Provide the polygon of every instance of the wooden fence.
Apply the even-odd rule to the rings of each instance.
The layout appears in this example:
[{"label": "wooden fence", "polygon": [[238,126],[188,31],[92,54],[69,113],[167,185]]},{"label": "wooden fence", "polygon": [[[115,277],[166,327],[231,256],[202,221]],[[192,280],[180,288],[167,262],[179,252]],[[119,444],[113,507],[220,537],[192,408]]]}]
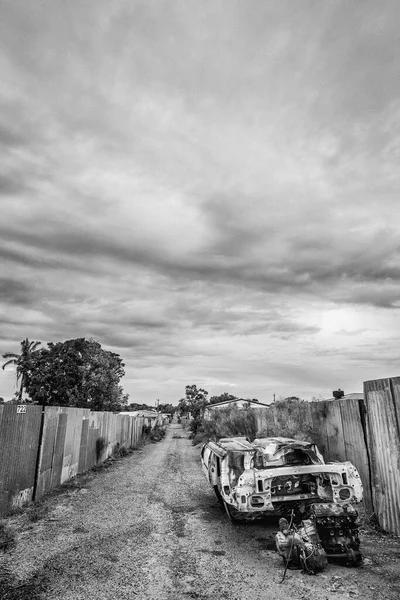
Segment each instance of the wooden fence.
[{"label": "wooden fence", "polygon": [[149,423],[145,417],[135,417],[107,412],[92,412],[86,409],[59,407],[46,407],[27,405],[0,405],[0,515],[6,513],[13,507],[20,506],[27,502],[38,499],[51,490],[78,474],[88,470],[106,459],[119,447],[135,447],[143,441],[143,427]]}]

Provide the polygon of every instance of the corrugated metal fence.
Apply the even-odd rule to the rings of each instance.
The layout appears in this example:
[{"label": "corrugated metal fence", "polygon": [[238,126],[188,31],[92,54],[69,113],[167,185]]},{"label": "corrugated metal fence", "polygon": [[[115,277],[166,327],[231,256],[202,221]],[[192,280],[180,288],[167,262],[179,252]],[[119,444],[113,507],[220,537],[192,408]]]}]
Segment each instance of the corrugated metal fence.
[{"label": "corrugated metal fence", "polygon": [[366,442],[365,429],[363,422],[363,414],[362,400],[343,400],[314,402],[294,403],[288,407],[279,403],[270,405],[267,409],[256,408],[258,430],[269,436],[276,436],[303,437],[313,441],[317,444],[326,461],[350,461],[357,467],[364,486],[364,501],[367,512],[373,512],[368,454]]},{"label": "corrugated metal fence", "polygon": [[364,382],[364,400],[348,399],[307,403],[294,403],[289,409],[278,403],[266,409],[256,409],[258,428],[266,435],[273,436],[280,435],[286,431],[293,432],[291,437],[300,437],[295,433],[305,432],[304,436],[316,442],[327,461],[350,461],[357,467],[364,486],[364,500],[367,513],[375,515],[380,526],[386,531],[400,536],[400,377],[370,381]]},{"label": "corrugated metal fence", "polygon": [[368,436],[368,443],[371,465],[371,475],[373,495],[373,504],[378,523],[385,530],[400,536],[400,376],[395,378],[375,380],[364,382],[364,394],[368,412],[367,426]]},{"label": "corrugated metal fence", "polygon": [[146,418],[106,412],[92,412],[87,409],[55,407],[0,405],[0,514],[4,514],[11,508],[39,498],[62,483],[102,462],[112,454],[118,446],[135,447],[143,441],[143,427],[148,424]]}]

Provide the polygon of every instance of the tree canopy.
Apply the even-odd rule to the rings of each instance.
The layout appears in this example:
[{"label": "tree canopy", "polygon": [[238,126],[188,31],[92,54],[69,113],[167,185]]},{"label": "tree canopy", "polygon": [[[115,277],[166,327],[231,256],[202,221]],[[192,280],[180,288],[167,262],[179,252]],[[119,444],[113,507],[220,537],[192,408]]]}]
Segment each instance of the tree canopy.
[{"label": "tree canopy", "polygon": [[169,403],[160,403],[158,407],[158,410],[163,413],[167,413],[174,414],[176,410],[176,407]]},{"label": "tree canopy", "polygon": [[197,388],[195,384],[185,386],[185,397],[180,399],[178,404],[178,408],[182,413],[186,413],[190,412],[193,418],[199,418],[203,410],[208,403],[208,398],[207,400],[208,393],[205,389],[201,388]]},{"label": "tree canopy", "polygon": [[16,367],[16,375],[17,385],[20,381],[19,391],[17,393],[17,398],[18,402],[22,401],[23,392],[26,387],[27,374],[29,370],[31,357],[41,343],[37,341],[29,341],[27,337],[26,339],[21,341],[21,350],[20,354],[12,353],[6,353],[1,356],[7,361],[2,366],[3,371],[7,366],[12,365]]},{"label": "tree canopy", "polygon": [[92,339],[78,338],[60,342],[47,344],[48,348],[43,348],[31,353],[25,381],[26,390],[33,402],[44,405],[73,406],[87,408],[94,410],[120,410],[126,404],[128,399],[119,383],[124,374],[124,364],[118,354],[102,349],[100,344]]},{"label": "tree canopy", "polygon": [[210,405],[231,400],[235,400],[238,398],[237,397],[227,392],[224,392],[223,394],[216,396],[212,396],[209,401]]},{"label": "tree canopy", "polygon": [[[185,397],[181,398],[178,404],[178,410],[182,413],[190,413],[195,419],[201,416],[206,406],[222,402],[225,402],[233,400],[248,402],[250,407],[250,399],[239,398],[227,392],[225,392],[217,396],[208,397],[208,392],[202,388],[198,388],[193,384],[191,385],[187,385],[185,389]],[[252,402],[259,402],[259,400],[254,398]]]}]

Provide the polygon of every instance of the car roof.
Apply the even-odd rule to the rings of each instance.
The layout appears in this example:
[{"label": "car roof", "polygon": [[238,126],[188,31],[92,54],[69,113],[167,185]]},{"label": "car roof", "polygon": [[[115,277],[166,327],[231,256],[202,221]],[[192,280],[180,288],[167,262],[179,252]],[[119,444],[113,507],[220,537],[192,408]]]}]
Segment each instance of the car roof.
[{"label": "car roof", "polygon": [[315,445],[311,442],[289,438],[277,437],[273,437],[267,438],[257,438],[252,442],[253,446],[263,447],[264,448],[268,446],[275,446],[276,448],[283,447],[283,446],[288,447],[292,446],[296,448],[309,448]]},{"label": "car roof", "polygon": [[218,444],[228,451],[242,451],[240,452],[254,450],[254,446],[244,437],[232,437],[230,438],[223,438],[219,439]]}]

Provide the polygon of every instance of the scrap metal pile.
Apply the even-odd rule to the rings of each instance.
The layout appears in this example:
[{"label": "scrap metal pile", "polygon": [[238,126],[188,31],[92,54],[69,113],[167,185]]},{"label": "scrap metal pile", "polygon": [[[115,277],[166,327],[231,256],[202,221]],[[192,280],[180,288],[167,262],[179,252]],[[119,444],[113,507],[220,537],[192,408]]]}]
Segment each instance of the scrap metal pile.
[{"label": "scrap metal pile", "polygon": [[357,469],[349,462],[336,462],[326,463],[315,444],[284,438],[268,438],[256,439],[251,443],[245,438],[235,437],[207,443],[202,450],[202,461],[203,469],[218,498],[224,506],[227,513],[232,520],[251,520],[268,515],[276,515],[286,518],[289,529],[283,523],[277,536],[277,547],[283,557],[284,531],[292,551],[303,558],[313,549],[314,557],[319,553],[319,565],[324,564],[323,553],[329,559],[338,559],[352,565],[359,565],[362,559],[357,521],[358,513],[355,507],[363,498],[362,484]]}]

